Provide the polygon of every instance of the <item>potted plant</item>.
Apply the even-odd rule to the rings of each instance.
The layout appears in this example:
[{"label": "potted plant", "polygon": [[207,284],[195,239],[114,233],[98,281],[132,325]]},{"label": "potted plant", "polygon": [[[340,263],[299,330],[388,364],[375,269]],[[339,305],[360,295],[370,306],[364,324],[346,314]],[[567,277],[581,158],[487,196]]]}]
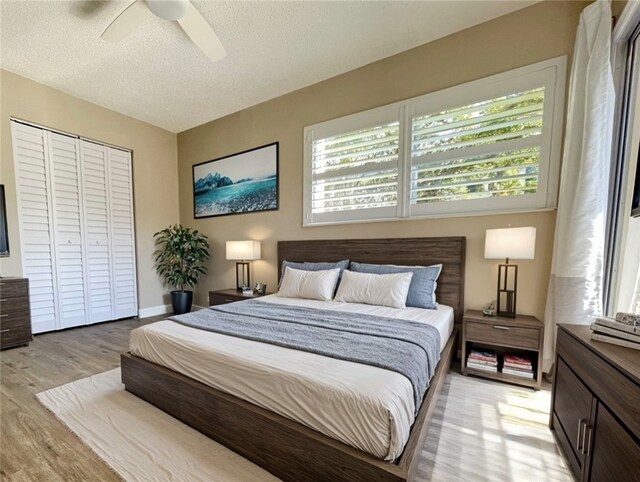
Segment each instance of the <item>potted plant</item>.
[{"label": "potted plant", "polygon": [[202,275],[206,274],[207,268],[202,264],[209,256],[209,245],[207,237],[196,230],[192,230],[176,224],[154,234],[157,249],[154,253],[157,272],[168,286],[176,288],[171,293],[171,298],[174,315],[190,312],[193,299],[193,291],[184,289],[194,286]]}]

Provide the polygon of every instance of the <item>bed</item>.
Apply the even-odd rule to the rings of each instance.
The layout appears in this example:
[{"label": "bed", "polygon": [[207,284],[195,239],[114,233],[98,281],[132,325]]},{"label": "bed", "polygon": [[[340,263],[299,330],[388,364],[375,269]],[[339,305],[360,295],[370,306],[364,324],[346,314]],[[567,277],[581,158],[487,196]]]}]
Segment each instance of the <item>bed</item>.
[{"label": "bed", "polygon": [[[131,353],[122,354],[122,378],[126,389],[265,468],[284,480],[358,480],[405,481],[413,478],[428,426],[428,422],[447,371],[456,352],[456,324],[460,322],[463,306],[465,238],[449,237],[357,240],[285,241],[278,244],[279,267],[283,258],[292,261],[336,261],[346,258],[356,261],[383,264],[443,265],[437,292],[439,310],[409,308],[405,310],[330,302],[307,301],[273,297],[262,298],[261,303],[320,305],[326,309],[352,310],[383,316],[392,315],[431,324],[441,333],[440,360],[421,405],[406,394],[412,389],[403,375],[379,368],[196,329],[165,320],[132,332]],[[270,371],[260,370],[267,364]],[[348,397],[356,391],[359,397]]]}]

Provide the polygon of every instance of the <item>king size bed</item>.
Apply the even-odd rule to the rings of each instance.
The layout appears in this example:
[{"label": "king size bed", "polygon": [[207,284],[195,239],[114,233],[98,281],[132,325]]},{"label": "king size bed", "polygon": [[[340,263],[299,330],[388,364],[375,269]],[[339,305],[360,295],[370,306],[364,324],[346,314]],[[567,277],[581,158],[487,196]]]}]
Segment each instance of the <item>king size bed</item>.
[{"label": "king size bed", "polygon": [[[437,309],[399,308],[271,296],[232,304],[140,327],[131,333],[130,352],[122,355],[122,379],[126,389],[287,481],[314,480],[323,481],[408,481],[414,477],[428,424],[445,376],[456,353],[456,336],[463,309],[465,237],[310,241],[284,241],[278,243],[278,262],[334,262],[345,259],[357,262],[384,265],[423,266],[442,264],[436,291]],[[329,349],[334,339],[312,346],[333,323],[342,329],[337,345],[348,344],[339,357]],[[291,345],[291,332],[279,332],[295,322],[305,344]],[[394,359],[405,350],[415,350],[405,365]],[[253,336],[264,325],[268,335]],[[216,329],[206,328],[211,318]],[[413,361],[425,356],[424,365]]]}]

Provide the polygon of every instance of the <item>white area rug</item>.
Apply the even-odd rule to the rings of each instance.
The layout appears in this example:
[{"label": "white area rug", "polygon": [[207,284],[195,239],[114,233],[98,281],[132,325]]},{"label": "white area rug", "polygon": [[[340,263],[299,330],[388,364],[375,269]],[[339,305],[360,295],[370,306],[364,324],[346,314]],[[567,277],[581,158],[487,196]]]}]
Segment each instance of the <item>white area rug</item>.
[{"label": "white area rug", "polygon": [[118,368],[37,394],[38,399],[118,474],[127,481],[165,481],[222,482],[275,481],[279,480],[261,468],[126,391],[120,381],[120,369]]},{"label": "white area rug", "polygon": [[[531,390],[469,377],[450,371],[437,405],[416,475],[416,482],[437,481],[573,481],[547,426],[551,392]],[[116,369],[39,393],[37,398],[119,475],[127,481],[259,482],[279,480],[259,467],[126,391],[120,381],[120,369]]]}]

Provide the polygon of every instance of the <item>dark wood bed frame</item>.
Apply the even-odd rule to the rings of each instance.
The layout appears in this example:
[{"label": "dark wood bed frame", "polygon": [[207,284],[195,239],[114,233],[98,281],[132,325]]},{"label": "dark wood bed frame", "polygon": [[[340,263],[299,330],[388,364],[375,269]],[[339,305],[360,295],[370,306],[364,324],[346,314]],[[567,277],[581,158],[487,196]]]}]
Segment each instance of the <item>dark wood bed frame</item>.
[{"label": "dark wood bed frame", "polygon": [[441,354],[441,358],[412,427],[408,441],[401,456],[393,462],[387,462],[338,441],[298,423],[238,398],[210,387],[176,372],[127,353],[121,356],[122,381],[128,391],[145,400],[260,466],[286,482],[314,481],[395,482],[410,481],[414,478],[431,417],[446,375],[457,352],[457,334],[464,306],[464,278],[466,239],[462,237],[442,237],[438,238],[417,238],[305,241],[282,241],[278,243],[278,266],[285,259],[292,261],[337,261],[343,259],[380,264],[422,265],[443,264],[436,291],[438,302],[454,307],[456,328]]}]

